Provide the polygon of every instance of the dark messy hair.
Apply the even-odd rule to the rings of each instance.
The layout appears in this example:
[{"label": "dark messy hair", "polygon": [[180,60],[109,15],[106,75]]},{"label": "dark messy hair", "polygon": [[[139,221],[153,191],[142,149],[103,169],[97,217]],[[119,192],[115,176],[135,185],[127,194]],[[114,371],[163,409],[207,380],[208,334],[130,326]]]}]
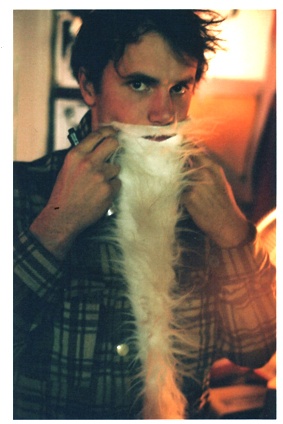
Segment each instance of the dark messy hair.
[{"label": "dark messy hair", "polygon": [[138,41],[145,33],[155,32],[161,35],[168,43],[177,57],[185,62],[187,55],[197,60],[198,64],[196,76],[196,81],[200,80],[208,66],[206,52],[215,52],[220,46],[220,40],[215,26],[224,20],[218,13],[208,10],[167,10],[94,10],[84,13],[83,23],[74,43],[71,58],[71,66],[74,77],[78,78],[79,69],[83,67],[86,73],[86,77],[94,84],[95,89],[99,93],[103,70],[111,59],[116,67],[123,54],[127,45]]}]

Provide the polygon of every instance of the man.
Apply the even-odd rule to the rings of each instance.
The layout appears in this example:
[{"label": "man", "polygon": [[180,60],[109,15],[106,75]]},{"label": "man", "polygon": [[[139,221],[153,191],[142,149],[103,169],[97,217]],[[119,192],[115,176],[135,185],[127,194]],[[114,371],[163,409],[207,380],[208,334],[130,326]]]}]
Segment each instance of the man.
[{"label": "man", "polygon": [[[74,45],[71,64],[85,102],[91,108],[76,130],[80,143],[70,150],[57,152],[29,164],[15,164],[15,350],[14,419],[100,419],[177,418],[195,417],[194,404],[201,395],[209,369],[215,359],[225,356],[241,365],[259,368],[275,351],[275,306],[272,287],[274,272],[266,253],[259,243],[255,227],[248,222],[238,207],[221,168],[186,136],[178,136],[182,124],[186,125],[191,100],[196,86],[207,66],[204,52],[217,50],[218,38],[211,29],[219,18],[208,11],[205,16],[193,10],[105,11],[91,11],[84,22]],[[144,256],[154,265],[161,258],[158,270],[148,277]],[[147,200],[146,194],[152,191],[152,182],[161,189],[156,196]],[[160,220],[162,235],[156,244],[155,228]],[[175,154],[177,159],[169,173],[166,169]],[[174,217],[168,222],[163,220],[170,208]],[[174,174],[177,186],[169,187]],[[130,267],[129,262],[137,252],[134,262]],[[106,213],[114,207],[114,215]],[[154,180],[155,167],[159,169]]]}]

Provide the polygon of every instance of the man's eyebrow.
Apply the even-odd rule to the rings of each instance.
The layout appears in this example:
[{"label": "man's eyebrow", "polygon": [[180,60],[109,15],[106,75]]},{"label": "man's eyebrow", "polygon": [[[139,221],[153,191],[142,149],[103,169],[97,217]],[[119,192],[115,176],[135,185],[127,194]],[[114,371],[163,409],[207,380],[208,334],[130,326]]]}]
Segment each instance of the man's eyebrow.
[{"label": "man's eyebrow", "polygon": [[[158,79],[143,73],[139,72],[135,72],[124,76],[120,74],[119,75],[123,80],[128,81],[138,81],[138,80],[148,84],[157,85],[161,81]],[[195,82],[195,77],[193,76],[187,76],[189,77],[183,79],[174,81],[173,84],[174,86],[179,84],[183,85],[190,84],[194,84]]]},{"label": "man's eyebrow", "polygon": [[174,85],[179,85],[179,84],[183,85],[190,84],[194,84],[195,82],[195,78],[194,76],[190,76],[187,78],[185,78],[181,80],[177,81],[176,81]]},{"label": "man's eyebrow", "polygon": [[160,82],[159,79],[155,78],[143,73],[139,72],[135,72],[124,76],[120,74],[119,75],[123,80],[130,81],[135,81],[140,80],[146,83],[153,84],[157,84]]}]

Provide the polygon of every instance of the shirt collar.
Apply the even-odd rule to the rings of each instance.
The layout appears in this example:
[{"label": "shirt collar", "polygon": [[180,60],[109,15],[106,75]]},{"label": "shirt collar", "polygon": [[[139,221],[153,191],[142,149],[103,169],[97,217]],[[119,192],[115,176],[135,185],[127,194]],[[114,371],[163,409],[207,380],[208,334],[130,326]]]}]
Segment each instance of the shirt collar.
[{"label": "shirt collar", "polygon": [[79,140],[80,141],[86,137],[91,131],[91,110],[89,110],[82,118],[76,129],[76,133]]}]

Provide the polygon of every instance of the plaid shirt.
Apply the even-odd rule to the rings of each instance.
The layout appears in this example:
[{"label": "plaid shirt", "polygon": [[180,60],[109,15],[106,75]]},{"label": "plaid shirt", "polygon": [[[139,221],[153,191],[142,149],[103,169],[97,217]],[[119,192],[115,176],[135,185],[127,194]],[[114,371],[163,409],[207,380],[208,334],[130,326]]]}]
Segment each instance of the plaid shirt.
[{"label": "plaid shirt", "polygon": [[[141,390],[141,384],[135,377],[139,370],[139,365],[135,360],[135,345],[131,342],[134,329],[130,319],[131,307],[126,295],[127,289],[114,259],[120,254],[117,246],[105,242],[104,237],[115,220],[115,216],[103,218],[78,237],[64,262],[57,261],[29,232],[29,226],[46,204],[67,151],[59,151],[30,163],[15,163],[14,187],[15,191],[14,210],[15,225],[14,330],[15,349],[14,354],[14,419],[138,419],[142,398],[136,396]],[[179,271],[180,291],[190,291],[190,297],[184,309],[184,325],[195,342],[186,360],[191,372],[191,378],[185,378],[183,390],[191,405],[198,398],[210,367],[217,358],[227,357],[240,365],[258,367],[267,361],[275,349],[275,303],[272,287],[275,277],[275,272],[257,237],[244,245],[231,249],[220,249],[205,237],[188,218],[187,225],[195,230],[189,237],[184,235],[181,243],[189,248],[183,257],[183,265]],[[81,122],[78,131],[80,140],[90,131],[90,113]]]}]

